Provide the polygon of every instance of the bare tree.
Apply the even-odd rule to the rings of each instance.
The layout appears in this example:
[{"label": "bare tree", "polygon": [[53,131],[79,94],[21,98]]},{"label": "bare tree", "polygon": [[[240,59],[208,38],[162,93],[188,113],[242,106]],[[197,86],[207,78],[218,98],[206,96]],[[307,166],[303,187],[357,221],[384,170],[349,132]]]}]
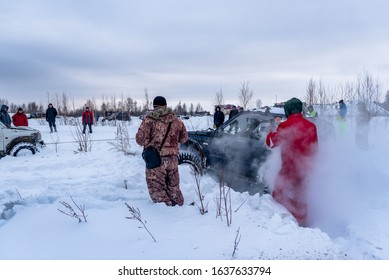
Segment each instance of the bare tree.
[{"label": "bare tree", "polygon": [[110,107],[115,113],[117,110],[117,99],[115,94],[112,94],[110,98],[111,98],[109,104],[110,102]]},{"label": "bare tree", "polygon": [[78,145],[78,151],[82,152],[86,152],[91,151],[92,147],[92,134],[88,132],[88,130],[84,133],[82,132],[83,128],[81,123],[80,123],[78,119],[77,119],[75,127],[75,132],[73,135],[73,136],[75,140]]},{"label": "bare tree", "polygon": [[256,108],[261,108],[262,106],[262,100],[261,99],[257,99],[256,102]]},{"label": "bare tree", "polygon": [[192,117],[193,116],[195,111],[193,103],[191,103],[189,109],[189,113]]},{"label": "bare tree", "polygon": [[47,104],[51,103],[50,93],[47,91]]},{"label": "bare tree", "polygon": [[214,104],[215,106],[224,104],[224,98],[222,88],[219,88],[221,89],[215,92],[215,97]]},{"label": "bare tree", "polygon": [[67,117],[69,113],[70,98],[69,97],[67,93],[66,95],[65,91],[62,95],[62,101],[61,99],[62,108],[61,113],[63,116],[64,124],[67,125]]},{"label": "bare tree", "polygon": [[145,102],[143,110],[145,111],[149,110],[149,98],[148,89],[146,88],[144,88]]},{"label": "bare tree", "polygon": [[135,155],[135,153],[131,151],[131,148],[129,132],[127,126],[124,124],[119,124],[117,127],[116,138],[115,136],[116,142],[117,143],[112,142],[108,142],[118,151],[123,152],[126,156],[131,155]]},{"label": "bare tree", "polygon": [[1,98],[0,99],[0,103],[6,105],[10,104],[9,103],[7,99]]},{"label": "bare tree", "polygon": [[311,78],[308,83],[308,84],[306,88],[305,102],[310,105],[313,104],[317,103],[316,90],[316,84],[313,79],[314,78]]},{"label": "bare tree", "polygon": [[60,97],[58,93],[56,93],[55,96],[55,102],[56,100],[55,105],[57,109],[57,110],[61,111],[61,108]]},{"label": "bare tree", "polygon": [[374,79],[373,75],[368,72],[363,73],[363,77],[358,79],[358,86],[357,97],[359,101],[363,101],[367,104],[374,102],[378,102],[379,99],[381,94],[380,86],[378,78]]},{"label": "bare tree", "polygon": [[239,89],[239,94],[238,96],[243,108],[243,110],[247,110],[248,105],[251,103],[254,94],[252,90],[250,90],[249,86],[249,82],[246,82],[244,81],[241,86],[240,91]]},{"label": "bare tree", "polygon": [[85,104],[83,110],[87,107],[89,107],[92,112],[94,112],[97,108],[96,102],[95,98],[91,98],[93,99],[88,99]]},{"label": "bare tree", "polygon": [[319,104],[322,105],[326,104],[328,102],[327,99],[326,93],[322,80],[320,79],[318,87],[318,96]]},{"label": "bare tree", "polygon": [[107,103],[109,103],[105,95],[103,94],[102,93],[101,110],[102,114],[106,115],[105,114],[105,112],[107,112],[109,108],[108,107],[109,104]]},{"label": "bare tree", "polygon": [[195,111],[196,113],[200,112],[203,112],[204,110],[200,103],[199,102],[196,106]]}]

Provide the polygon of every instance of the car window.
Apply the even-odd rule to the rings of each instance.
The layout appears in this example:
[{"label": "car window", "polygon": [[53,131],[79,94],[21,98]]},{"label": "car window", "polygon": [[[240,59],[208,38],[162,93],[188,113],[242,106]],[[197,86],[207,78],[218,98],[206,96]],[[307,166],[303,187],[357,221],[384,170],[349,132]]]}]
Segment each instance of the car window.
[{"label": "car window", "polygon": [[267,122],[262,122],[254,129],[253,134],[256,138],[266,139],[266,137],[270,130],[270,122],[269,122],[265,121]]},{"label": "car window", "polygon": [[245,115],[241,115],[243,116],[239,116],[233,121],[230,124],[223,128],[223,130],[225,133],[237,135],[245,137],[252,137],[258,134],[255,130],[259,127],[261,123],[260,120],[254,117]]}]

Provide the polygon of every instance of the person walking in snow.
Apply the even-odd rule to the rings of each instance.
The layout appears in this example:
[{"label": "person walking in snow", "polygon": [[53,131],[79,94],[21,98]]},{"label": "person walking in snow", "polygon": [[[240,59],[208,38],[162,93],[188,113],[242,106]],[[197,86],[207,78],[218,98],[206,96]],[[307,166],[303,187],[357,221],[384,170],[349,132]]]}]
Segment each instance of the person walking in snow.
[{"label": "person walking in snow", "polygon": [[151,169],[146,168],[146,178],[149,194],[153,202],[158,203],[164,203],[169,206],[173,206],[177,205],[182,206],[184,202],[184,198],[180,189],[180,182],[178,166],[178,157],[179,149],[178,144],[187,142],[188,134],[184,123],[177,117],[176,117],[171,109],[167,107],[167,103],[165,98],[161,96],[156,96],[153,101],[154,110],[147,114],[143,120],[136,134],[136,142],[145,148],[151,146],[160,149],[161,165],[155,168]]},{"label": "person walking in snow", "polygon": [[215,109],[214,118],[214,128],[217,128],[224,123],[225,117],[224,113],[221,111],[221,107],[219,106],[218,105]]},{"label": "person walking in snow", "polygon": [[281,168],[277,176],[272,194],[273,198],[279,203],[283,205],[296,219],[300,226],[308,226],[307,189],[307,176],[310,172],[314,155],[316,154],[318,147],[318,139],[316,125],[304,118],[302,114],[303,108],[302,102],[296,98],[292,98],[285,103],[284,109],[287,120],[280,123],[275,131],[271,130],[268,134],[266,140],[266,144],[271,148],[280,147],[282,163]]},{"label": "person walking in snow", "polygon": [[358,147],[364,150],[367,150],[369,146],[368,136],[369,132],[369,124],[371,119],[371,115],[369,111],[367,110],[366,105],[364,102],[360,102],[357,104],[358,112],[357,110],[356,121],[356,129],[355,140]]},{"label": "person walking in snow", "polygon": [[85,111],[82,114],[82,119],[83,129],[82,133],[85,134],[86,128],[87,125],[89,129],[89,133],[92,133],[92,125],[94,122],[94,117],[92,112],[91,112],[89,107],[86,107]]},{"label": "person walking in snow", "polygon": [[5,126],[10,127],[11,127],[11,120],[10,116],[8,112],[9,107],[7,105],[3,104],[1,107],[0,112],[0,120]]},{"label": "person walking in snow", "polygon": [[26,114],[25,115],[22,108],[18,108],[18,112],[12,116],[12,121],[15,127],[16,126],[28,126],[28,120]]},{"label": "person walking in snow", "polygon": [[46,111],[46,120],[49,124],[51,134],[52,133],[54,128],[54,131],[57,132],[56,123],[55,124],[57,113],[56,107],[55,109],[52,104],[53,103],[49,103],[48,107]]}]

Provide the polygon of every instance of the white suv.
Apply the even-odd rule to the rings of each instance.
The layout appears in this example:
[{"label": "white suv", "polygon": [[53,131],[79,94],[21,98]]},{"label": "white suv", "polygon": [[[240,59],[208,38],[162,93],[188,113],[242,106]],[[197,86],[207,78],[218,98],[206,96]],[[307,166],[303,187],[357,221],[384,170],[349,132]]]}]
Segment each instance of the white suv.
[{"label": "white suv", "polygon": [[35,154],[38,149],[38,145],[42,146],[45,144],[43,143],[40,131],[33,129],[29,127],[15,127],[7,128],[4,124],[0,122],[0,158],[6,155],[10,155],[15,156],[22,154],[24,152]]}]

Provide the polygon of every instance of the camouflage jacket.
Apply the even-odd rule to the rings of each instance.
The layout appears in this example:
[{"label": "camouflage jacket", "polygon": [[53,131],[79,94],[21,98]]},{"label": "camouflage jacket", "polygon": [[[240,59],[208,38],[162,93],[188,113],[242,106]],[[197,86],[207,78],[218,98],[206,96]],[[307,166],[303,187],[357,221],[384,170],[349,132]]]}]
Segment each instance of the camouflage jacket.
[{"label": "camouflage jacket", "polygon": [[187,130],[183,122],[178,118],[174,114],[170,108],[161,107],[151,112],[145,117],[136,134],[136,142],[140,145],[145,147],[152,146],[159,149],[168,128],[168,123],[172,123],[171,127],[164,144],[160,152],[160,156],[171,156],[178,155],[179,151],[178,143],[185,143],[188,138]]}]

